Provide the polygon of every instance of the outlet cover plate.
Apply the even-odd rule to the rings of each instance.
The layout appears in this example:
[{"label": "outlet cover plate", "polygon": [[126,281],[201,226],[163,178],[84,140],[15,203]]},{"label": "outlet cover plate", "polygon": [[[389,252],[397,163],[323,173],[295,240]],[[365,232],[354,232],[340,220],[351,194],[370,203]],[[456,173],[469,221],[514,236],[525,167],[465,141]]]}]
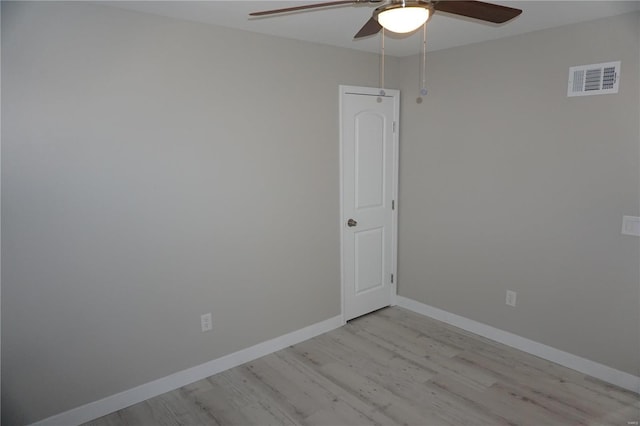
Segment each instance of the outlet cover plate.
[{"label": "outlet cover plate", "polygon": [[640,217],[628,216],[623,216],[623,221],[621,234],[625,235],[640,236]]},{"label": "outlet cover plate", "polygon": [[201,315],[201,331],[204,332],[211,331],[212,329],[212,317],[211,313],[208,313]]}]

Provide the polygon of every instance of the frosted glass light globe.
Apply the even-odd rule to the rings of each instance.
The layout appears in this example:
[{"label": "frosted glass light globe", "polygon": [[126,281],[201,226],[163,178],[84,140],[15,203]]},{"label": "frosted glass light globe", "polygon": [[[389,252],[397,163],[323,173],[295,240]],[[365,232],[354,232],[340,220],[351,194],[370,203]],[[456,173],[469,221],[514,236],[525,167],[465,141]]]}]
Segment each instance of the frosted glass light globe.
[{"label": "frosted glass light globe", "polygon": [[429,9],[421,7],[416,7],[410,6],[408,7],[395,7],[384,10],[378,14],[377,19],[381,26],[392,32],[399,33],[407,33],[415,30],[422,26],[429,18]]}]

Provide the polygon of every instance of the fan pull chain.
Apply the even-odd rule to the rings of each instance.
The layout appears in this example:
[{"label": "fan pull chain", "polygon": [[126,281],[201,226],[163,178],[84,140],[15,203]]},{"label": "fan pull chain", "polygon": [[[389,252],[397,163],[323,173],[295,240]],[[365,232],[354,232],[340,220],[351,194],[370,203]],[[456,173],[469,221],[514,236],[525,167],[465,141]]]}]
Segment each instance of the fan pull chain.
[{"label": "fan pull chain", "polygon": [[382,102],[382,96],[385,96],[384,83],[385,61],[385,30],[386,29],[382,28],[381,35],[381,45],[380,68],[380,95],[377,99],[378,103]]},{"label": "fan pull chain", "polygon": [[428,92],[426,88],[426,58],[427,44],[427,40],[426,21],[423,27],[423,33],[422,56],[422,60],[420,74],[421,72],[421,82],[420,95],[416,100],[417,103],[420,104],[422,103],[423,99],[422,97],[427,95]]}]

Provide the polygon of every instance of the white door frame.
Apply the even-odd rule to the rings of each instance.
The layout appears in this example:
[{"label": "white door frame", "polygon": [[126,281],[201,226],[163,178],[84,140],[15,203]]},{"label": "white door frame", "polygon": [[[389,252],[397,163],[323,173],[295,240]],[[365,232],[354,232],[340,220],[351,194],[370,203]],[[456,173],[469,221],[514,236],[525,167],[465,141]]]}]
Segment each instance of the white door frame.
[{"label": "white door frame", "polygon": [[[399,165],[399,124],[400,120],[399,113],[400,91],[393,89],[384,89],[384,97],[393,98],[394,102],[394,125],[396,130],[393,134],[393,149],[392,198],[394,201],[394,208],[392,212],[391,239],[391,270],[394,278],[391,284],[392,288],[390,301],[392,306],[397,304],[396,300],[397,294],[397,251],[398,217],[398,187]],[[340,187],[339,219],[340,235],[340,267],[341,289],[341,308],[342,324],[346,324],[345,315],[345,290],[344,245],[344,236],[345,230],[343,214],[343,199],[344,195],[343,186],[344,179],[343,174],[343,148],[344,144],[342,132],[342,111],[345,94],[355,94],[371,96],[381,96],[381,89],[377,88],[343,85],[339,85],[339,157],[340,177],[339,181]]]}]

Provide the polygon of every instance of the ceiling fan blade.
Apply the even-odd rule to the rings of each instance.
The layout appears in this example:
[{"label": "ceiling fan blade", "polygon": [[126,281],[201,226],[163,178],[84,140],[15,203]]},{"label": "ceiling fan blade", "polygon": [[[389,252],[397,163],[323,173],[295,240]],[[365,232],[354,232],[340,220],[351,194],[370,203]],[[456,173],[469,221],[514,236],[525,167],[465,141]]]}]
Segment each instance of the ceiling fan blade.
[{"label": "ceiling fan blade", "polygon": [[317,3],[278,9],[256,12],[250,13],[250,16],[262,16],[283,13],[292,12],[302,10],[335,6],[356,3],[359,1],[357,0],[344,0],[340,1],[334,1],[322,3]]},{"label": "ceiling fan blade", "polygon": [[382,28],[378,21],[372,17],[365,24],[358,32],[354,37],[355,39],[372,35],[377,34]]},{"label": "ceiling fan blade", "polygon": [[480,1],[462,1],[458,0],[450,1],[443,0],[438,2],[434,6],[435,10],[463,16],[477,19],[494,23],[504,23],[514,18],[522,13],[522,10],[518,9]]}]

